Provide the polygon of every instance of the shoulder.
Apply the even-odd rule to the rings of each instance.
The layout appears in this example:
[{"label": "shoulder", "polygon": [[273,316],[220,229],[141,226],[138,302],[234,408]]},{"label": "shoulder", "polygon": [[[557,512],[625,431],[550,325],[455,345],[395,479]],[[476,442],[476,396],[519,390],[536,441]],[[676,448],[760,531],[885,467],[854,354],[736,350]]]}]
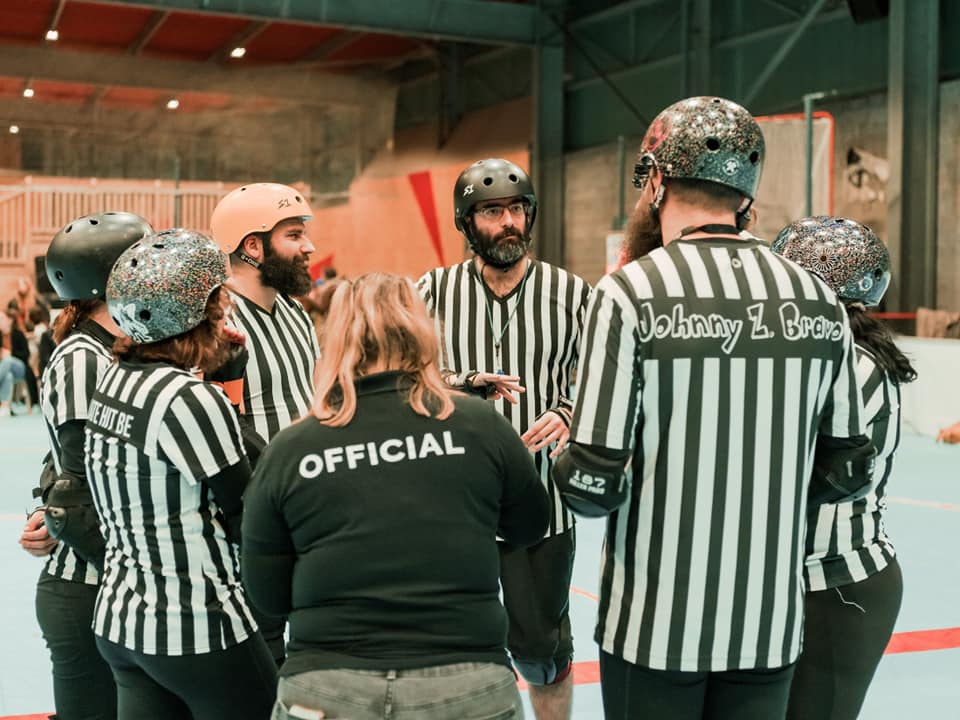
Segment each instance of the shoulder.
[{"label": "shoulder", "polygon": [[322,425],[313,414],[308,413],[274,435],[266,447],[257,465],[259,467],[266,464],[279,465],[285,465],[292,462],[299,462],[303,454],[307,452],[318,452],[317,448],[323,445],[317,440],[327,433],[338,430]]}]

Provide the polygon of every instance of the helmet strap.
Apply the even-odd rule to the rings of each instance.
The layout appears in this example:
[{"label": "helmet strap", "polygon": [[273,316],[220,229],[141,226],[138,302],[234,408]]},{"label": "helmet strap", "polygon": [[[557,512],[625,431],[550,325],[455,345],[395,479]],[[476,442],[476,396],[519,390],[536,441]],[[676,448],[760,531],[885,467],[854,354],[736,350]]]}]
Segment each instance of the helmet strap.
[{"label": "helmet strap", "polygon": [[754,200],[746,196],[736,212],[736,226],[740,231],[746,228],[750,222],[751,218],[751,208]]},{"label": "helmet strap", "polygon": [[659,217],[659,213],[665,194],[665,185],[661,182],[655,193],[653,201],[649,205],[650,210],[654,217]]},{"label": "helmet strap", "polygon": [[261,263],[244,252],[239,249],[232,254],[243,262],[249,265],[254,268],[259,269],[261,265]]}]

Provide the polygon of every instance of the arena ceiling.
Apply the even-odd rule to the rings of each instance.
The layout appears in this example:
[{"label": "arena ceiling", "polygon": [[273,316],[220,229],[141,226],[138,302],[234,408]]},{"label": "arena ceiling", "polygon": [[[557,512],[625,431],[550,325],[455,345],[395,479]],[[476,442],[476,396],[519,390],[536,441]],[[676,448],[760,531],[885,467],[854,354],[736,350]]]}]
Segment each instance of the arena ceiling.
[{"label": "arena ceiling", "polygon": [[336,107],[360,105],[388,90],[398,73],[409,74],[411,68],[436,68],[443,44],[470,42],[471,52],[481,52],[486,45],[531,44],[536,40],[537,9],[517,0],[365,0],[82,0],[3,0],[0,16],[0,119],[27,125],[78,125],[111,111],[190,115],[234,110],[241,113],[293,104]]}]

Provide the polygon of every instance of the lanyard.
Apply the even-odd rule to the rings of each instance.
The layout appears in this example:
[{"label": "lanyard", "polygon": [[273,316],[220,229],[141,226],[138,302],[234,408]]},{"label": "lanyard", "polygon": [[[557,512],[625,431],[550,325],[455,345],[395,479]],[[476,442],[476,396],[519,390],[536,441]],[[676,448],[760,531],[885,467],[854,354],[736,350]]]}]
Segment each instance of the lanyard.
[{"label": "lanyard", "polygon": [[[530,273],[529,263],[521,281],[517,297],[517,301],[514,307],[510,312],[498,334],[496,330],[491,309],[491,304],[485,289],[484,299],[485,303],[486,316],[493,340],[494,348],[499,355],[502,340],[516,313],[523,299],[525,284]],[[483,283],[483,279],[481,274],[481,283]]]}]

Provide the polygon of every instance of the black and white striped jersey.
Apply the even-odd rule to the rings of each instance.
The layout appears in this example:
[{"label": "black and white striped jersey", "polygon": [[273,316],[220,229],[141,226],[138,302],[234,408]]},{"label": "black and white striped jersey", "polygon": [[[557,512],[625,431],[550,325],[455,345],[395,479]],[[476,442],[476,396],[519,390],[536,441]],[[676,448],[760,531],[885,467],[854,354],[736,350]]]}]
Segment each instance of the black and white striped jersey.
[{"label": "black and white striped jersey", "polygon": [[[590,291],[589,285],[576,275],[543,262],[531,260],[523,281],[505,298],[498,298],[486,287],[472,259],[451,267],[434,269],[419,278],[418,288],[434,320],[441,346],[442,367],[458,372],[477,371],[517,375],[526,390],[515,405],[500,399],[494,402],[521,435],[546,411],[569,401],[572,375],[576,366],[580,332]],[[534,454],[535,463],[550,496],[552,509],[548,536],[566,532],[573,526],[573,518],[563,505],[550,477],[552,448],[546,448]]]},{"label": "black and white striped jersey", "polygon": [[234,307],[227,321],[246,335],[249,358],[246,369],[244,392],[245,415],[252,419],[253,427],[266,443],[275,435],[308,412],[312,402],[314,368],[320,351],[314,326],[308,314],[298,302],[282,294],[277,295],[272,311],[268,312],[254,302],[231,290],[230,295]]},{"label": "black and white striped jersey", "polygon": [[[53,462],[58,475],[63,471],[61,459],[62,451],[58,431],[66,422],[87,420],[91,400],[98,382],[113,360],[112,349],[114,337],[96,322],[86,319],[54,349],[42,376],[41,403]],[[45,564],[45,572],[61,579],[93,585],[99,582],[99,574],[95,568],[83,560],[67,544],[59,543]]]},{"label": "black and white striped jersey", "polygon": [[817,434],[843,438],[864,435],[849,324],[845,310],[825,284],[755,240],[718,238],[677,240],[603,278],[594,290],[583,330],[579,384],[571,434],[574,442],[633,452],[627,479],[632,483],[628,502],[609,518],[603,554],[597,639],[604,651],[646,667],[679,672],[782,667],[796,660],[801,649],[806,498]]},{"label": "black and white striped jersey", "polygon": [[86,431],[86,469],[106,541],[105,567],[94,613],[94,631],[98,636],[143,654],[173,656],[197,654],[226,649],[241,642],[256,630],[240,583],[235,549],[226,538],[223,519],[205,480],[244,458],[239,425],[224,391],[170,365],[123,363],[112,365],[103,376],[91,404]]},{"label": "black and white striped jersey", "polygon": [[869,436],[877,452],[870,493],[860,500],[819,506],[808,520],[806,574],[809,591],[823,590],[861,581],[885,569],[896,553],[886,534],[883,519],[886,508],[886,487],[892,471],[895,453],[900,441],[900,387],[878,365],[869,350],[857,344],[857,373]]}]

